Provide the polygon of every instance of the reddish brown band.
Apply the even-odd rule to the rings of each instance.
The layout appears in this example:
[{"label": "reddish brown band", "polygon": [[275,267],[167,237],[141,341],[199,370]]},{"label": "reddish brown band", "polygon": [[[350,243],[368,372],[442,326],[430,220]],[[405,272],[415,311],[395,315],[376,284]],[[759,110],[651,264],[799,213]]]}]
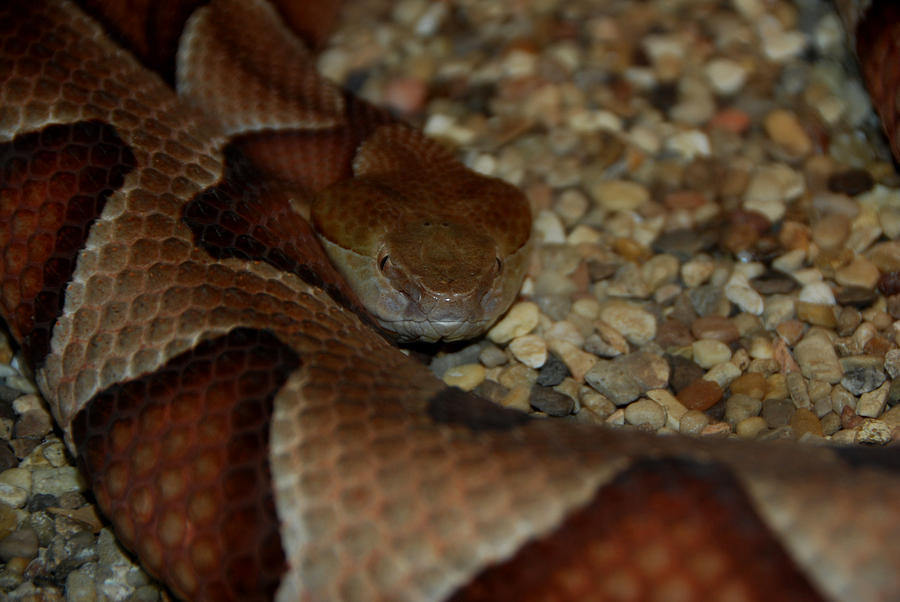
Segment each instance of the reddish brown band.
[{"label": "reddish brown band", "polygon": [[454,602],[538,601],[577,602],[588,600],[645,601],[739,600],[744,602],[813,601],[822,600],[757,515],[740,486],[725,468],[677,460],[643,461],[600,490],[588,506],[567,518],[561,527],[548,536],[526,545],[510,560],[487,569],[453,597]]},{"label": "reddish brown band", "polygon": [[62,311],[64,291],[73,274],[77,255],[84,245],[91,226],[101,212],[109,195],[123,184],[125,175],[135,167],[135,156],[111,126],[99,122],[87,121],[73,124],[48,126],[41,131],[19,136],[10,142],[0,145],[0,247],[2,254],[0,265],[0,313],[6,316],[14,335],[23,345],[32,365],[40,365],[49,350],[51,329]]},{"label": "reddish brown band", "polygon": [[270,601],[286,568],[274,506],[268,458],[269,426],[274,396],[299,363],[297,355],[266,330],[236,329],[176,357],[155,373],[109,388],[89,403],[73,422],[73,437],[101,509],[111,518],[119,538],[140,557],[142,563],[184,598],[194,600]]}]

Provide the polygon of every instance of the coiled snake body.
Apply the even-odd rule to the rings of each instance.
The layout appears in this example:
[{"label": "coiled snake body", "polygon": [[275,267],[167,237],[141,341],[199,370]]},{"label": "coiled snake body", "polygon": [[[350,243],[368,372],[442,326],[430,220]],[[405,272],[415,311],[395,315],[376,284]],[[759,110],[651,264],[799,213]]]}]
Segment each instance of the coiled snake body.
[{"label": "coiled snake body", "polygon": [[[525,267],[530,220],[520,192],[462,168],[445,150],[379,111],[320,82],[294,29],[315,42],[332,11],[284,2],[280,14],[258,2],[214,2],[194,14],[192,5],[167,11],[86,2],[112,34],[68,1],[37,0],[0,6],[0,156],[2,160],[0,301],[3,314],[34,365],[37,381],[121,540],[181,598],[242,600],[609,599],[900,599],[900,482],[896,452],[784,447],[649,436],[533,419],[451,388],[385,341],[379,328],[401,329],[400,338],[462,338],[482,329],[509,305]],[[389,300],[371,316],[358,309],[371,291],[346,286],[325,257],[297,201],[318,196],[311,218],[344,271],[369,270],[358,282],[390,279],[416,307]],[[454,207],[439,218],[417,217],[414,230],[373,242],[364,225],[387,231],[399,196]],[[503,226],[467,239],[470,254],[487,260],[462,267],[440,253],[427,259],[422,240],[451,240],[468,221]],[[891,55],[875,42],[869,79],[891,82]],[[487,309],[472,322],[429,301],[427,295]],[[896,127],[893,84],[874,93],[889,129]],[[867,2],[841,6],[850,24],[860,23]],[[347,218],[355,201],[371,209],[358,223]],[[415,272],[424,258],[442,267],[431,273]],[[174,44],[187,20],[175,73]],[[276,68],[289,58],[299,66],[287,75]],[[163,76],[152,75],[115,38]],[[178,83],[181,101],[165,82]]]}]

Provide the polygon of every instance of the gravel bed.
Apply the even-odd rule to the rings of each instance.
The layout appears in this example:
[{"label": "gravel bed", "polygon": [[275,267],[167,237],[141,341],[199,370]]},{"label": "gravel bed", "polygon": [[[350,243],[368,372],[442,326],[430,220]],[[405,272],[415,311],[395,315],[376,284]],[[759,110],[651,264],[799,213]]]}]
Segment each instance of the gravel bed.
[{"label": "gravel bed", "polygon": [[[384,1],[351,2],[330,47],[319,57],[322,71],[458,149],[468,166],[523,187],[531,201],[539,243],[519,302],[482,340],[438,353],[431,367],[446,382],[535,414],[626,428],[747,439],[793,439],[886,447],[900,437],[900,180],[858,77],[839,21],[825,0],[678,0]],[[159,600],[166,595],[120,551],[57,434],[45,407],[18,366],[7,341],[0,341],[0,583],[0,597],[11,600]]]}]

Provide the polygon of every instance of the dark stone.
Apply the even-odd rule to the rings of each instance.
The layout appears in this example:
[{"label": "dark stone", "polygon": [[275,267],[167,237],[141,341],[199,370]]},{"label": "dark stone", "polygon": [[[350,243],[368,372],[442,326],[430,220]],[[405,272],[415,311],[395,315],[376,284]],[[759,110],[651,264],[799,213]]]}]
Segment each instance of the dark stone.
[{"label": "dark stone", "polygon": [[763,401],[762,410],[761,415],[771,429],[788,426],[792,417],[796,410],[794,403],[790,400],[782,399],[768,399]]},{"label": "dark stone", "polygon": [[55,507],[59,505],[57,497],[51,494],[33,494],[28,500],[27,509],[32,513],[46,509],[50,507]]},{"label": "dark stone", "polygon": [[870,173],[864,169],[852,168],[847,170],[835,173],[829,176],[827,184],[829,189],[833,192],[843,193],[851,196],[855,196],[864,192],[871,190],[874,184],[874,180]]},{"label": "dark stone", "polygon": [[566,365],[554,352],[548,354],[546,362],[540,369],[536,382],[539,385],[546,387],[552,387],[557,385],[563,381],[570,373]]},{"label": "dark stone", "polygon": [[844,306],[851,306],[859,309],[863,309],[872,305],[878,297],[874,290],[862,287],[853,286],[849,286],[843,288],[836,293],[835,297],[838,304]]},{"label": "dark stone", "polygon": [[670,366],[671,370],[669,379],[669,383],[676,394],[703,376],[705,372],[701,367],[692,361],[680,356],[670,355],[665,357]]},{"label": "dark stone", "polygon": [[882,385],[887,377],[882,370],[872,366],[860,366],[858,367],[845,368],[840,384],[851,393],[857,396],[875,389]]},{"label": "dark stone", "polygon": [[551,388],[536,385],[531,388],[529,399],[529,403],[532,407],[549,415],[558,417],[570,415],[574,410],[575,406],[575,401],[571,397]]},{"label": "dark stone", "polygon": [[775,270],[767,270],[765,273],[750,280],[750,284],[756,291],[762,295],[779,294],[786,294],[791,292],[799,286],[796,280],[788,274]]}]

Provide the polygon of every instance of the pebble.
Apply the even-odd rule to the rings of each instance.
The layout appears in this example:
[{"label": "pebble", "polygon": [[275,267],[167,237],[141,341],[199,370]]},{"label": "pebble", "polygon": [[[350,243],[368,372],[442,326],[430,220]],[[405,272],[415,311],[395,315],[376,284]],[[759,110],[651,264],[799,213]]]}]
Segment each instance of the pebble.
[{"label": "pebble", "polygon": [[717,364],[730,360],[731,356],[731,350],[727,345],[718,340],[702,339],[692,343],[692,347],[693,359],[701,368],[708,369]]},{"label": "pebble", "polygon": [[525,365],[531,368],[540,368],[546,362],[548,355],[547,345],[543,338],[536,335],[523,335],[514,339],[509,343],[508,348],[515,358]]},{"label": "pebble", "polygon": [[507,343],[516,337],[523,336],[529,333],[537,326],[540,312],[537,304],[530,302],[520,302],[515,304],[503,318],[488,331],[487,336],[493,342],[499,344]]},{"label": "pebble", "polygon": [[682,417],[680,423],[680,433],[687,435],[700,435],[704,428],[709,425],[709,418],[702,412],[698,410],[688,410]]},{"label": "pebble", "polygon": [[796,410],[791,400],[783,399],[765,399],[762,403],[762,416],[770,429],[776,429],[776,428],[789,425],[792,417]]},{"label": "pebble", "polygon": [[792,156],[801,157],[807,155],[812,149],[812,142],[794,113],[786,110],[776,109],[768,114],[763,122],[767,134],[774,142],[783,148]]},{"label": "pebble", "polygon": [[470,391],[479,385],[486,378],[486,372],[484,366],[473,363],[454,367],[446,371],[441,379],[449,386],[454,386],[466,391]]},{"label": "pebble", "polygon": [[876,285],[880,277],[880,273],[878,269],[873,263],[861,256],[856,256],[851,263],[839,269],[835,273],[835,281],[844,286],[848,286],[859,287],[863,289],[873,289]]},{"label": "pebble", "polygon": [[733,426],[750,417],[758,416],[762,408],[762,402],[759,398],[755,398],[744,394],[734,394],[725,401],[725,413],[724,420]]},{"label": "pebble", "polygon": [[712,381],[716,383],[723,389],[728,388],[731,382],[741,375],[741,369],[729,360],[715,365],[711,368],[708,371],[703,377],[706,380]]},{"label": "pebble", "polygon": [[638,307],[623,303],[612,303],[603,307],[600,312],[601,320],[615,329],[630,343],[640,346],[650,342],[656,334],[656,318],[650,313]]},{"label": "pebble", "polygon": [[569,396],[550,388],[535,385],[531,390],[529,398],[529,403],[533,408],[550,416],[566,416],[572,413],[575,408],[575,400]]},{"label": "pebble", "polygon": [[670,428],[677,431],[681,430],[681,419],[688,411],[686,407],[673,395],[667,389],[654,389],[646,392],[646,396],[651,399],[665,409],[667,420],[666,425]]},{"label": "pebble", "polygon": [[880,416],[886,406],[887,398],[890,388],[890,383],[886,382],[878,388],[862,394],[857,405],[856,412],[859,416],[874,418]]},{"label": "pebble", "polygon": [[739,339],[741,335],[732,321],[722,316],[708,316],[704,317],[699,317],[691,323],[691,334],[698,339],[705,339],[719,341],[727,345]]},{"label": "pebble", "polygon": [[856,396],[873,390],[881,386],[886,381],[886,376],[880,368],[881,362],[865,361],[869,358],[862,357],[858,358],[847,357],[842,359],[841,363],[843,371],[843,376],[840,383],[844,388]]},{"label": "pebble", "polygon": [[823,437],[824,433],[822,425],[817,416],[807,408],[799,408],[794,413],[790,420],[790,425],[794,433],[795,437],[799,438],[808,434],[818,437]]},{"label": "pebble", "polygon": [[644,398],[636,401],[625,407],[625,419],[627,423],[637,426],[646,425],[655,430],[662,428],[666,423],[667,418],[665,409],[653,400]]},{"label": "pebble", "polygon": [[643,388],[631,375],[626,373],[613,360],[600,360],[585,374],[585,382],[612,401],[617,406],[623,406],[637,399],[643,392]]},{"label": "pebble", "polygon": [[634,211],[647,202],[650,198],[649,191],[643,186],[635,182],[623,180],[598,179],[585,182],[589,195],[600,207],[608,211]]},{"label": "pebble", "polygon": [[869,419],[864,421],[859,427],[856,432],[855,442],[864,445],[886,445],[893,440],[894,427],[891,426],[880,420]]},{"label": "pebble", "polygon": [[582,351],[570,343],[563,341],[556,340],[550,342],[550,348],[565,364],[573,379],[579,382],[583,381],[585,375],[597,361],[597,357],[586,351]]},{"label": "pebble", "polygon": [[735,432],[739,438],[752,440],[757,438],[769,430],[765,420],[759,416],[751,416],[739,422],[735,427]]},{"label": "pebble", "polygon": [[747,78],[747,70],[739,62],[725,58],[717,58],[709,62],[705,68],[705,73],[708,80],[713,89],[717,94],[724,95],[730,95],[740,90],[743,86]]},{"label": "pebble", "polygon": [[741,375],[730,384],[729,389],[733,395],[746,395],[758,399],[762,399],[765,394],[767,387],[767,383],[765,378],[762,374],[749,372]]},{"label": "pebble", "polygon": [[569,376],[569,371],[566,365],[560,357],[555,353],[550,353],[547,357],[545,362],[542,363],[536,382],[539,386],[552,387],[561,383],[565,377]]},{"label": "pebble", "polygon": [[747,278],[738,274],[734,274],[725,287],[725,295],[728,300],[734,303],[743,311],[756,315],[762,314],[764,307],[764,301],[762,297],[750,284]]},{"label": "pebble", "polygon": [[628,374],[639,383],[644,391],[663,388],[668,384],[670,369],[668,362],[662,356],[646,351],[639,351],[614,359],[614,363],[624,372]]},{"label": "pebble", "polygon": [[689,409],[702,411],[710,408],[720,400],[723,394],[721,387],[714,382],[700,379],[692,383],[680,391],[676,396],[679,402]]}]

